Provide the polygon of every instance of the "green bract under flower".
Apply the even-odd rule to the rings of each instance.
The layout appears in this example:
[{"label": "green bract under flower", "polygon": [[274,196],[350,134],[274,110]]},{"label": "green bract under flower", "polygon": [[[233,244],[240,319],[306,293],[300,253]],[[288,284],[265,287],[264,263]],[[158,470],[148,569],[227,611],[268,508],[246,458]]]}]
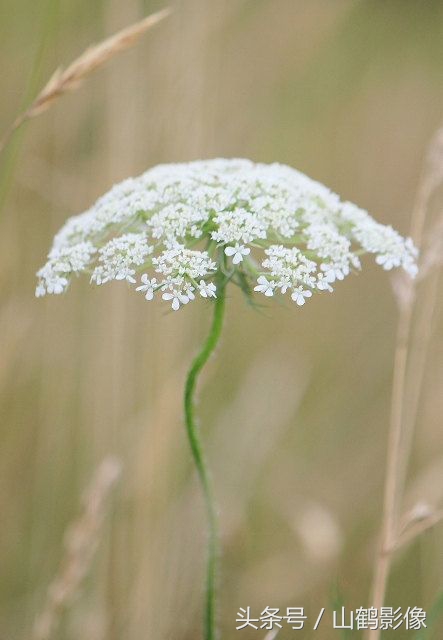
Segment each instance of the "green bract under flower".
[{"label": "green bract under flower", "polygon": [[204,298],[217,297],[217,287],[228,279],[252,296],[252,291],[265,296],[288,295],[300,306],[317,291],[333,291],[332,284],[360,267],[360,256],[365,253],[375,254],[376,262],[386,270],[400,266],[413,277],[416,273],[417,251],[410,238],[404,239],[391,227],[377,223],[367,212],[348,202],[341,202],[338,196],[322,185],[288,166],[277,164],[260,164],[241,159],[214,159],[180,164],[159,165],[136,178],[130,178],[115,186],[83,214],[70,218],[56,236],[46,264],[38,273],[37,296],[62,293],[68,286],[73,274],[88,273],[91,283],[99,285],[115,280],[126,280],[149,300],[159,295],[171,304],[174,310],[200,296]]}]

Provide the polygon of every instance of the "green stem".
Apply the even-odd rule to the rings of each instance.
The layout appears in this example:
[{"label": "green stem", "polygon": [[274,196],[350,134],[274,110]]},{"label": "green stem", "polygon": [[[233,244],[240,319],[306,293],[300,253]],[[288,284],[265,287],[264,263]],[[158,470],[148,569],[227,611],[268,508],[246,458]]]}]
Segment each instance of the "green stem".
[{"label": "green stem", "polygon": [[194,360],[188,373],[185,386],[184,405],[186,429],[195,464],[203,491],[208,525],[208,551],[206,571],[206,598],[204,614],[204,640],[216,640],[216,582],[218,551],[219,545],[217,515],[207,466],[205,461],[199,434],[195,420],[195,409],[194,402],[196,385],[199,374],[213,352],[219,340],[223,321],[225,302],[225,287],[222,283],[217,289],[217,297],[214,302],[214,311],[212,323],[208,336],[200,351]]}]

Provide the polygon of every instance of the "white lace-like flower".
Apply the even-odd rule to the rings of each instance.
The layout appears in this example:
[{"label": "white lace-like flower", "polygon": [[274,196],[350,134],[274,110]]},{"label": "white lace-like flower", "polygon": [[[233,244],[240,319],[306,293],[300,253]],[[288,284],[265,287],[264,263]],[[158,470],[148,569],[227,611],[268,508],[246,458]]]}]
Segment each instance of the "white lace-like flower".
[{"label": "white lace-like flower", "polygon": [[392,227],[379,224],[365,211],[350,203],[342,202],[336,194],[292,168],[277,164],[256,164],[246,160],[216,159],[179,164],[160,165],[135,178],[131,178],[116,185],[84,213],[69,219],[56,236],[46,264],[38,273],[36,295],[59,294],[66,290],[73,275],[88,273],[92,283],[101,284],[116,280],[137,284],[138,273],[142,273],[139,286],[134,287],[150,301],[159,293],[176,310],[194,300],[197,294],[208,299],[217,297],[217,287],[229,281],[240,286],[248,296],[252,290],[267,297],[289,293],[293,301],[301,307],[316,291],[332,291],[332,283],[343,279],[354,270],[360,269],[360,256],[365,253],[374,254],[376,262],[386,270],[401,267],[413,277],[417,271],[417,251],[410,239],[402,238]]},{"label": "white lace-like flower", "polygon": [[262,293],[266,296],[269,297],[273,296],[275,287],[275,282],[273,281],[269,282],[265,276],[260,276],[257,280],[258,285],[254,287],[254,291]]},{"label": "white lace-like flower", "polygon": [[212,283],[207,283],[203,280],[200,280],[199,286],[198,287],[200,295],[205,298],[212,297],[216,298],[216,286]]},{"label": "white lace-like flower", "polygon": [[96,249],[90,241],[76,243],[72,246],[58,247],[54,246],[48,256],[48,262],[37,273],[39,281],[36,291],[38,297],[47,294],[59,294],[63,292],[68,284],[68,275],[80,272],[88,266]]},{"label": "white lace-like flower", "polygon": [[306,300],[306,298],[310,298],[312,295],[312,291],[308,290],[304,290],[302,286],[301,286],[294,288],[293,293],[292,291],[291,297],[297,305],[301,306],[305,304]]},{"label": "white lace-like flower", "polygon": [[158,258],[153,258],[152,262],[156,269],[157,273],[169,276],[173,274],[194,279],[198,277],[203,277],[216,270],[216,263],[211,259],[206,251],[194,251],[187,249],[182,245],[177,245],[172,248],[163,251]]},{"label": "white lace-like flower", "polygon": [[226,247],[224,251],[226,256],[232,257],[232,264],[236,265],[243,261],[244,256],[250,255],[250,248],[240,245],[237,242],[235,246],[230,246]]},{"label": "white lace-like flower", "polygon": [[172,301],[172,309],[176,311],[179,309],[181,304],[183,305],[188,303],[191,299],[187,296],[175,290],[171,292],[166,292],[162,294],[162,299],[166,301]]},{"label": "white lace-like flower", "polygon": [[126,280],[133,284],[136,282],[134,276],[137,270],[134,268],[144,264],[147,256],[154,251],[152,247],[148,245],[146,233],[130,233],[114,238],[108,242],[98,250],[99,256],[98,260],[100,264],[95,268],[90,280],[99,284],[103,284],[111,280]]},{"label": "white lace-like flower", "polygon": [[157,279],[155,278],[149,279],[148,274],[142,274],[141,279],[142,285],[136,288],[136,291],[140,291],[144,292],[146,301],[152,300],[154,296],[154,291],[157,285]]}]

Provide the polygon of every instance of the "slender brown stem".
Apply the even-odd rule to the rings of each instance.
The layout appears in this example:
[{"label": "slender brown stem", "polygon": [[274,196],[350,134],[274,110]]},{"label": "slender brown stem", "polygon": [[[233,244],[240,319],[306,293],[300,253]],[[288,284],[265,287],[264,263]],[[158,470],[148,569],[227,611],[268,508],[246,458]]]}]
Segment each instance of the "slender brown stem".
[{"label": "slender brown stem", "polygon": [[[394,553],[400,544],[399,535],[399,526],[401,502],[412,441],[412,433],[414,426],[411,420],[407,420],[405,414],[405,401],[407,394],[410,350],[418,277],[416,282],[408,280],[400,306],[395,352],[388,441],[381,531],[380,540],[372,588],[371,605],[379,610],[384,604]],[[411,223],[411,235],[417,247],[421,245],[429,202],[437,186],[441,183],[442,177],[441,146],[443,133],[439,130],[432,140],[428,154],[428,162],[423,174],[418,192]],[[372,629],[367,632],[367,640],[379,640],[381,629]],[[415,389],[415,395],[419,394],[421,389]],[[418,534],[426,528],[416,530]]]},{"label": "slender brown stem", "polygon": [[409,544],[422,534],[430,529],[443,520],[443,511],[438,511],[433,513],[428,517],[422,520],[417,521],[417,522],[409,527],[399,538],[395,548],[392,551],[402,548]]},{"label": "slender brown stem", "polygon": [[[404,453],[402,448],[403,432],[403,405],[406,377],[409,341],[413,308],[413,304],[408,304],[400,313],[397,335],[397,340],[394,363],[394,371],[387,459],[387,466],[385,483],[381,540],[374,579],[371,603],[377,610],[383,605],[392,561],[392,549],[395,544],[399,507],[398,482],[398,475]],[[375,640],[380,636],[380,629],[369,631],[368,638]]]}]

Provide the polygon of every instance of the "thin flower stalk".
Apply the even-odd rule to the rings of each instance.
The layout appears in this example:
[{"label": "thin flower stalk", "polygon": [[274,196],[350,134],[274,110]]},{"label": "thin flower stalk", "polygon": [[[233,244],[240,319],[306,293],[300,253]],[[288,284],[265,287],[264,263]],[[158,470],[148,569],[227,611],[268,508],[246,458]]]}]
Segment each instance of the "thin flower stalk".
[{"label": "thin flower stalk", "polygon": [[206,598],[204,616],[204,640],[215,640],[216,634],[216,605],[217,565],[219,553],[219,548],[217,514],[209,473],[205,458],[195,417],[195,394],[197,381],[201,371],[215,349],[220,339],[223,321],[225,305],[225,288],[221,285],[216,299],[213,303],[213,319],[209,334],[200,351],[194,360],[190,368],[186,379],[184,401],[185,422],[189,442],[201,485],[204,497],[208,529],[208,552],[206,574]]}]

